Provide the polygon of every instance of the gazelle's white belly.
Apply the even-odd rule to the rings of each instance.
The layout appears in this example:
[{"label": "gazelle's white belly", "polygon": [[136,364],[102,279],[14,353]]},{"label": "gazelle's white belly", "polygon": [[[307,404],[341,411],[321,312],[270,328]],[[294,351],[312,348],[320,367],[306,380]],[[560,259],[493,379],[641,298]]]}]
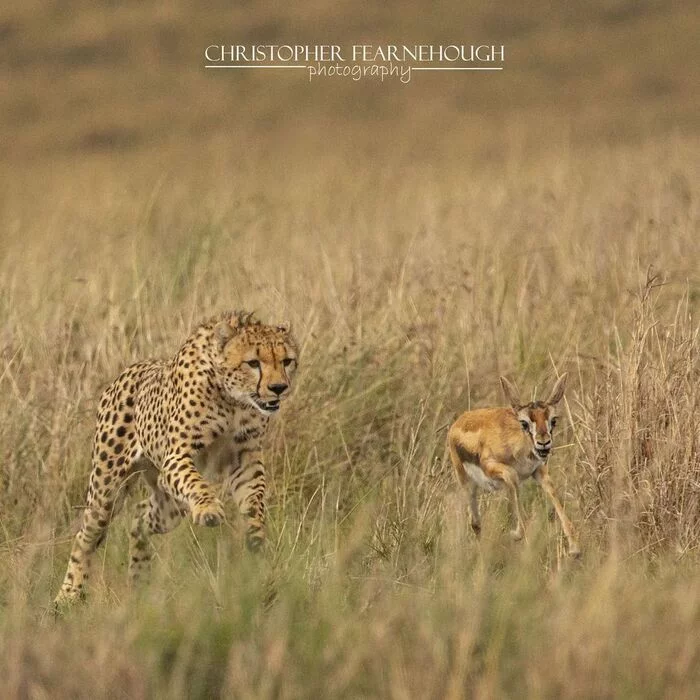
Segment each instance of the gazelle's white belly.
[{"label": "gazelle's white belly", "polygon": [[480,466],[467,462],[463,462],[463,467],[471,480],[481,488],[488,491],[494,491],[500,489],[504,484],[502,480],[493,479],[487,476],[481,468]]},{"label": "gazelle's white belly", "polygon": [[[463,467],[469,478],[481,488],[488,491],[493,491],[501,489],[505,483],[500,479],[494,479],[489,477],[480,466],[469,462],[463,462]],[[515,464],[514,468],[520,480],[525,480],[531,477],[542,462],[535,459],[527,458]]]}]

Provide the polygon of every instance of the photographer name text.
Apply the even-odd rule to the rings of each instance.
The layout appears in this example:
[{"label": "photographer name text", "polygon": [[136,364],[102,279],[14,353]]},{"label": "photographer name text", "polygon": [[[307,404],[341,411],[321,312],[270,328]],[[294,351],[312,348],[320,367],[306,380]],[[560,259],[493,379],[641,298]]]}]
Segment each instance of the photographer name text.
[{"label": "photographer name text", "polygon": [[505,46],[492,44],[450,44],[442,45],[419,44],[415,45],[393,44],[376,45],[372,44],[357,44],[347,47],[335,44],[300,45],[296,44],[212,44],[204,50],[205,68],[256,69],[294,69],[306,71],[309,82],[321,78],[347,78],[358,81],[368,77],[382,81],[396,79],[403,83],[410,82],[413,71],[502,71],[505,60]]}]

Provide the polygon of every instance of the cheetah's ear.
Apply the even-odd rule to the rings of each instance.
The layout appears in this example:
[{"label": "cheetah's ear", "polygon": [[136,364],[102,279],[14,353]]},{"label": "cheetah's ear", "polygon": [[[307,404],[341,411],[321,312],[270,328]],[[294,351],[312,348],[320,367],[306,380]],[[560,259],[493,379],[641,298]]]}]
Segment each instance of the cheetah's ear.
[{"label": "cheetah's ear", "polygon": [[221,321],[214,327],[215,335],[218,341],[221,350],[234,335],[234,330],[228,321]]},{"label": "cheetah's ear", "polygon": [[283,322],[277,324],[276,326],[277,330],[278,330],[285,333],[290,333],[291,331],[292,325],[291,327],[291,322],[287,321],[283,321]]}]

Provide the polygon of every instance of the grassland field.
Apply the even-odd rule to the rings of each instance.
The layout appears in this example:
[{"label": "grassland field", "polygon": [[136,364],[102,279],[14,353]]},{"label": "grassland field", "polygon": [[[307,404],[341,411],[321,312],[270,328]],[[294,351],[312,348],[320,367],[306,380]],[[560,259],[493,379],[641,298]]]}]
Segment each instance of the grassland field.
[{"label": "grassland field", "polygon": [[[700,689],[700,144],[698,52],[691,34],[699,19],[695,4],[601,2],[574,11],[538,2],[510,14],[478,3],[446,4],[474,30],[504,35],[513,47],[513,70],[501,80],[440,78],[408,86],[303,85],[282,77],[215,78],[202,73],[199,50],[226,21],[249,37],[313,36],[318,27],[353,37],[447,35],[447,22],[436,15],[420,30],[417,10],[367,9],[367,25],[346,1],[329,10],[309,1],[292,11],[214,4],[206,14],[190,3],[70,3],[72,14],[47,1],[1,10],[2,53],[0,239],[0,685],[2,698],[696,698]],[[152,580],[139,591],[129,591],[126,578],[128,513],[116,520],[98,557],[87,602],[56,620],[51,611],[85,497],[96,399],[119,370],[138,359],[171,356],[196,322],[228,307],[255,310],[264,320],[290,319],[302,349],[295,390],[276,422],[267,452],[269,545],[257,558],[246,553],[235,508],[216,532],[183,526],[158,542]],[[522,486],[527,539],[511,542],[507,502],[498,494],[483,499],[483,537],[476,541],[445,451],[446,428],[467,408],[503,404],[498,378],[505,373],[528,395],[541,395],[563,370],[570,378],[551,464],[552,477],[580,536],[583,558],[570,561],[560,527],[534,483]]]}]

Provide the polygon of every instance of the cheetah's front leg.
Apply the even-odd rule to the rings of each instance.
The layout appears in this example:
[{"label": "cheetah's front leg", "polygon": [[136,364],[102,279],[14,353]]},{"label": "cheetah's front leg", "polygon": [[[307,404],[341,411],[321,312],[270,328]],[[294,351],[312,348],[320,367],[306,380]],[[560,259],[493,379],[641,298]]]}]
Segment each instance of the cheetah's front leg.
[{"label": "cheetah's front leg", "polygon": [[260,549],[265,540],[265,508],[264,499],[266,483],[262,453],[259,449],[244,449],[239,452],[238,468],[228,479],[227,486],[246,521],[246,546],[251,551],[256,551]]},{"label": "cheetah's front leg", "polygon": [[180,455],[176,454],[169,457],[165,460],[158,478],[158,486],[175,499],[189,506],[193,521],[196,525],[204,525],[210,527],[218,526],[224,518],[223,506],[210,485],[205,480],[196,468],[191,455]]}]

